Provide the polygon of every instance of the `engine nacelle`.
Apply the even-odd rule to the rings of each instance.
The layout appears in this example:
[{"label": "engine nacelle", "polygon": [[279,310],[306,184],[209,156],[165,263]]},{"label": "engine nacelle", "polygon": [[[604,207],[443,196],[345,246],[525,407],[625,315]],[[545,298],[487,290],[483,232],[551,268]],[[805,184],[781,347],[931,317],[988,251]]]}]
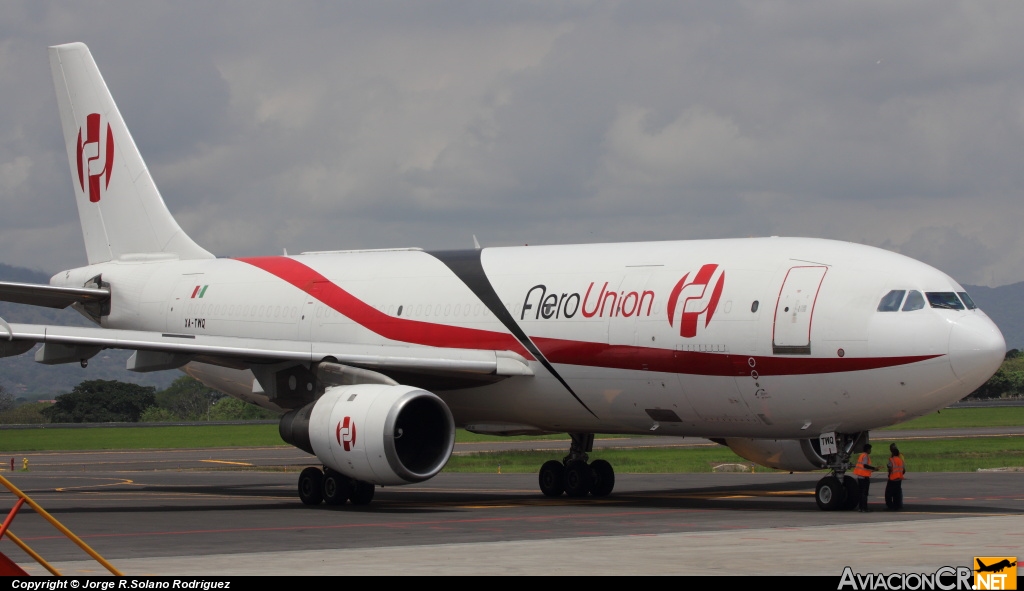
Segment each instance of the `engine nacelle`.
[{"label": "engine nacelle", "polygon": [[316,402],[286,414],[280,422],[280,434],[285,441],[315,455],[325,466],[354,479],[380,485],[400,485],[424,481],[436,475],[446,464],[454,448],[455,424],[451,412],[441,399],[434,394],[411,386],[372,384],[358,384],[328,388]]},{"label": "engine nacelle", "polygon": [[757,464],[776,469],[790,471],[814,471],[826,467],[827,462],[821,455],[816,447],[818,439],[782,440],[735,438],[727,438],[723,441],[730,449],[738,455]]}]

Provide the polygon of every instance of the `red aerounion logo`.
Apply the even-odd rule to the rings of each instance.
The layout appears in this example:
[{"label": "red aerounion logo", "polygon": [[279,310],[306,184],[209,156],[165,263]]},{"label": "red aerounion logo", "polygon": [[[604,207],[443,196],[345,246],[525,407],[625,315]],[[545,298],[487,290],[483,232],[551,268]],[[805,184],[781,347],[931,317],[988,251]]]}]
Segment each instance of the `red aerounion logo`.
[{"label": "red aerounion logo", "polygon": [[336,438],[339,444],[343,447],[344,451],[351,451],[355,444],[356,440],[356,429],[355,422],[347,415],[343,420],[338,423],[336,429]]},{"label": "red aerounion logo", "polygon": [[[109,185],[114,159],[114,141],[111,126],[107,123],[105,138],[101,138],[102,127],[100,114],[94,113],[87,116],[85,126],[81,127],[78,134],[77,151],[78,177],[82,190],[88,192],[90,202],[99,202],[101,197],[101,179],[103,191]],[[83,142],[83,130],[86,136]]]},{"label": "red aerounion logo", "polygon": [[[682,299],[681,315],[679,322],[680,336],[687,338],[696,337],[700,316],[704,316],[704,328],[709,324],[716,309],[724,286],[724,271],[718,273],[718,264],[704,264],[689,283],[689,273],[683,276],[670,293],[667,307],[668,319],[670,326],[675,326],[676,314],[677,307]],[[713,279],[717,273],[717,280]]]}]

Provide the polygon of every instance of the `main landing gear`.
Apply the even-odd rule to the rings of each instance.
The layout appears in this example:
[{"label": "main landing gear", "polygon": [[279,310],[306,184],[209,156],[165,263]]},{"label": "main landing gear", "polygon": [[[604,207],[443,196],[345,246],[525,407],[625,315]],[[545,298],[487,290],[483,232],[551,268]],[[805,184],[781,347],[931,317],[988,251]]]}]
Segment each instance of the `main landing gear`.
[{"label": "main landing gear", "polygon": [[840,440],[837,453],[827,456],[827,463],[825,467],[830,468],[830,474],[819,480],[816,486],[815,499],[819,509],[826,511],[843,510],[852,510],[858,508],[860,497],[859,485],[854,477],[845,474],[851,465],[850,458],[854,449],[859,449],[867,442],[868,432],[849,435],[835,434]]},{"label": "main landing gear", "polygon": [[600,497],[609,495],[613,491],[615,478],[612,466],[606,460],[597,460],[588,463],[588,452],[592,451],[594,434],[570,433],[572,441],[569,453],[562,461],[552,460],[545,463],[539,471],[539,485],[543,494],[552,497],[560,496],[563,492],[571,497],[583,497],[588,494]]},{"label": "main landing gear", "polygon": [[367,482],[355,480],[326,467],[323,471],[315,467],[307,467],[300,474],[298,482],[298,492],[300,500],[307,505],[317,505],[324,501],[329,505],[344,505],[348,500],[354,505],[365,505],[370,503],[374,497],[375,488],[373,484]]}]

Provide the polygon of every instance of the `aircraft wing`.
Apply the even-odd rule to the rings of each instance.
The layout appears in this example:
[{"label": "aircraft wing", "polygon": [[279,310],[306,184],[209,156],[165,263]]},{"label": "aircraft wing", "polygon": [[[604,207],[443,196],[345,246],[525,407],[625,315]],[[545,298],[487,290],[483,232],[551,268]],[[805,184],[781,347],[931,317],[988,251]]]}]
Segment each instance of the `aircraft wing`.
[{"label": "aircraft wing", "polygon": [[0,323],[0,357],[21,354],[39,342],[45,346],[36,353],[36,360],[46,364],[68,363],[90,358],[102,349],[120,349],[135,350],[136,354],[128,361],[128,369],[142,372],[177,368],[192,360],[238,368],[250,365],[288,362],[317,363],[325,360],[386,373],[437,374],[472,376],[495,376],[534,375],[525,359],[514,352],[391,345],[378,346],[372,345],[230,337],[97,328]]},{"label": "aircraft wing", "polygon": [[45,285],[8,282],[0,282],[0,301],[62,309],[76,303],[100,303],[106,301],[110,298],[110,290],[99,288],[74,288]]}]

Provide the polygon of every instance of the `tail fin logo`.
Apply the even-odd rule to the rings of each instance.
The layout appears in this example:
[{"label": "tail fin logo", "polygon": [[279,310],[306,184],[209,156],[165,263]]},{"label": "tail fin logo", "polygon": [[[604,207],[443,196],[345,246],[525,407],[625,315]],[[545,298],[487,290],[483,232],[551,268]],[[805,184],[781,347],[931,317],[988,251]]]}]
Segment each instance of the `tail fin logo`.
[{"label": "tail fin logo", "polygon": [[704,317],[704,328],[709,324],[716,309],[721,296],[724,285],[724,270],[720,271],[717,264],[704,264],[695,275],[692,281],[688,282],[689,272],[676,284],[670,294],[667,307],[669,326],[673,326],[676,319],[676,309],[682,299],[682,307],[679,323],[680,336],[687,338],[696,337],[700,318]]},{"label": "tail fin logo", "polygon": [[[114,157],[114,141],[111,126],[107,123],[105,137],[101,139],[101,114],[93,113],[87,116],[85,125],[79,131],[77,145],[78,178],[82,191],[88,193],[90,202],[95,203],[99,202],[101,197],[101,180],[103,191],[108,187],[113,167]],[[83,143],[83,130],[86,136]]]}]

